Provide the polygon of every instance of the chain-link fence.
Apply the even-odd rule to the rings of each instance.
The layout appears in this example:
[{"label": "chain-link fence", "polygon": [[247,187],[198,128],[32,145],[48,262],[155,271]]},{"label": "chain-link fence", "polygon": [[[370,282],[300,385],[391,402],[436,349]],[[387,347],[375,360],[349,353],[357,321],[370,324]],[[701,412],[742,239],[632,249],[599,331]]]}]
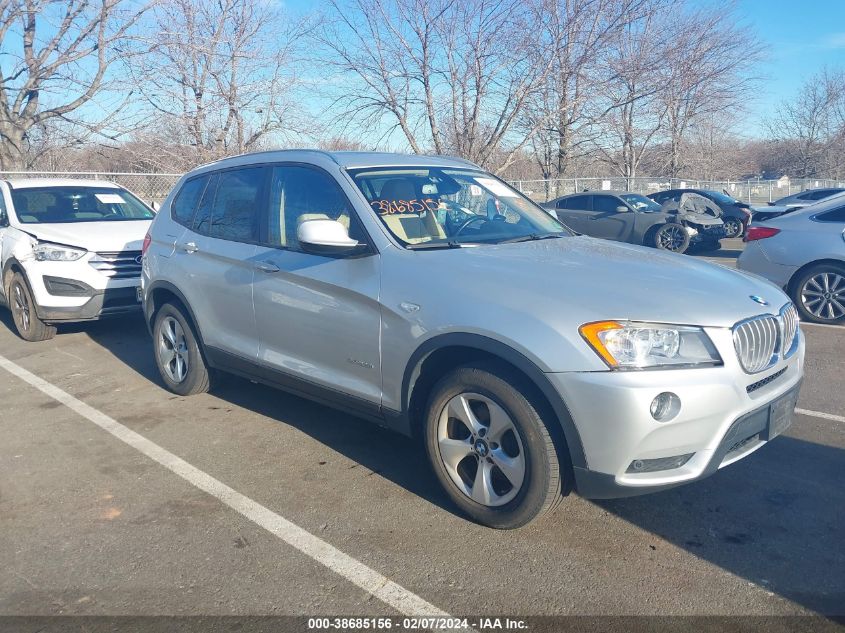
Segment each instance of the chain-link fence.
[{"label": "chain-link fence", "polygon": [[522,192],[539,203],[564,195],[589,190],[610,190],[629,191],[644,194],[670,189],[703,189],[724,192],[733,197],[753,205],[763,205],[807,189],[830,187],[845,188],[845,180],[815,179],[743,180],[745,181],[680,179],[653,177],[626,178],[622,177],[593,177],[589,178],[572,178],[553,180],[518,180],[511,183]]},{"label": "chain-link fence", "polygon": [[[535,201],[542,202],[567,194],[589,190],[621,190],[646,194],[668,189],[679,188],[705,189],[725,192],[734,197],[752,204],[762,205],[807,189],[830,187],[845,187],[845,180],[815,179],[798,179],[723,181],[650,177],[624,178],[615,177],[591,177],[550,180],[513,180],[512,184]],[[147,202],[161,202],[182,174],[152,173],[85,172],[31,172],[0,172],[0,178],[9,179],[32,178],[62,178],[107,180],[117,183],[133,192]]]},{"label": "chain-link fence", "polygon": [[26,172],[0,172],[0,178],[9,180],[20,179],[36,179],[45,178],[105,180],[117,183],[135,194],[147,203],[162,202],[182,174],[152,173],[93,172],[56,172],[28,171]]}]

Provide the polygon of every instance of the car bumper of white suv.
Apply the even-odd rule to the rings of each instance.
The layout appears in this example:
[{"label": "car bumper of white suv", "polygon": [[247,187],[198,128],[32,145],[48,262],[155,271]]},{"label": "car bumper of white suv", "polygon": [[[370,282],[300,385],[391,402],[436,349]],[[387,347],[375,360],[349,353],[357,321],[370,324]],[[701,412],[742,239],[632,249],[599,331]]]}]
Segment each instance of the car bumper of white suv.
[{"label": "car bumper of white suv", "polygon": [[101,271],[91,265],[91,259],[97,255],[93,254],[75,262],[49,262],[27,261],[23,266],[29,286],[36,304],[35,308],[39,319],[47,323],[87,321],[141,311],[137,289],[140,285],[140,278],[134,269],[121,271],[115,279],[113,270]]},{"label": "car bumper of white suv", "polygon": [[[608,498],[644,494],[701,479],[755,451],[781,432],[791,419],[803,374],[804,340],[801,333],[797,347],[789,357],[756,374],[745,374],[734,353],[730,329],[713,329],[707,331],[720,351],[724,364],[716,367],[641,371],[574,372],[547,374],[566,403],[581,440],[587,467],[575,466],[576,490],[586,498]],[[664,421],[657,421],[651,414],[651,404],[657,395],[667,392],[675,395],[681,404],[675,414]]]}]

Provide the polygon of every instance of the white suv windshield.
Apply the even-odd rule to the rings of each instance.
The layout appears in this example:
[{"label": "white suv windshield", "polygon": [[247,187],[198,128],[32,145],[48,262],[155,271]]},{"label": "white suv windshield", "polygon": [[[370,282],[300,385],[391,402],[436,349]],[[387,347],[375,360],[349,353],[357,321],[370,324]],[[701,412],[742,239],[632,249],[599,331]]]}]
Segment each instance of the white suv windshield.
[{"label": "white suv windshield", "polygon": [[61,223],[74,223],[104,221],[148,220],[154,218],[154,213],[138,199],[127,191],[119,188],[99,187],[50,186],[16,189],[12,189],[11,193],[14,209],[19,221],[24,224]]},{"label": "white suv windshield", "polygon": [[355,169],[349,172],[379,218],[395,237],[409,248],[452,247],[468,243],[501,243],[571,235],[560,223],[520,193],[493,176],[480,171],[426,167]]}]

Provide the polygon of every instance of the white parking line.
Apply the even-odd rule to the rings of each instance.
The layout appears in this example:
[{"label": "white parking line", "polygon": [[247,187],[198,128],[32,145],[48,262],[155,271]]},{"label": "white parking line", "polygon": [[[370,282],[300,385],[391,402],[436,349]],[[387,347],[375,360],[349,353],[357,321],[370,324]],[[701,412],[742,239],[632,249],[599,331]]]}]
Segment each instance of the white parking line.
[{"label": "white parking line", "polygon": [[794,411],[798,414],[821,418],[824,419],[845,423],[845,416],[841,416],[824,412],[820,412],[798,408]]},{"label": "white parking line", "polygon": [[12,374],[59,402],[203,491],[217,498],[223,503],[293,547],[403,614],[409,616],[432,616],[449,617],[449,615],[408,590],[314,535],[209,475],[101,412],[0,355],[0,366]]}]

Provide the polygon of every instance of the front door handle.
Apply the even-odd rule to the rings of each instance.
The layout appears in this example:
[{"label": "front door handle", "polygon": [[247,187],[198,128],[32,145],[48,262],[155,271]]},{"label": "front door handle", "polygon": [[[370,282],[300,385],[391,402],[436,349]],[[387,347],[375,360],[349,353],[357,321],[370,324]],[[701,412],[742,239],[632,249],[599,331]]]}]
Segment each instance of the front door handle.
[{"label": "front door handle", "polygon": [[197,246],[194,242],[190,242],[182,244],[178,246],[187,253],[194,253],[199,250]]},{"label": "front door handle", "polygon": [[271,262],[258,262],[255,264],[255,268],[266,273],[272,273],[279,272],[280,270],[279,266]]}]

